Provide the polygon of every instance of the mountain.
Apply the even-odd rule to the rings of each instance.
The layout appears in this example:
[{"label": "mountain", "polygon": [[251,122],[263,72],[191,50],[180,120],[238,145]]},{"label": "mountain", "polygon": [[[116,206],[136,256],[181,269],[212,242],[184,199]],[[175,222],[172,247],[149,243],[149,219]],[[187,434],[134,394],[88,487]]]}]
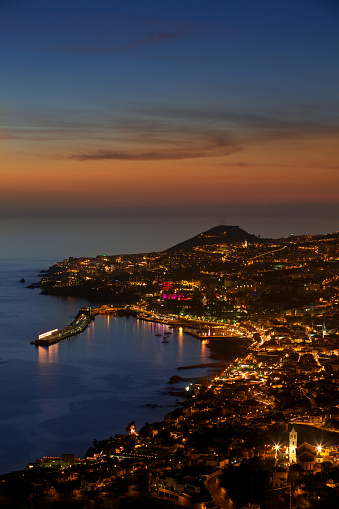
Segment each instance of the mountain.
[{"label": "mountain", "polygon": [[182,250],[190,250],[194,248],[206,245],[221,244],[240,244],[246,242],[258,242],[259,238],[256,236],[248,233],[238,226],[220,225],[212,228],[174,246],[166,250],[166,252],[170,252]]}]

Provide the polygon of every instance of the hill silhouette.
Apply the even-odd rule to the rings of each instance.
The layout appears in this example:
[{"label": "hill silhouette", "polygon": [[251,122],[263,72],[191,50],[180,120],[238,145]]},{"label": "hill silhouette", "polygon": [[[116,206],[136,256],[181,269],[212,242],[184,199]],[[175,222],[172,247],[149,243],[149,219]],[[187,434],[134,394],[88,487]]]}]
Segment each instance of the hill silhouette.
[{"label": "hill silhouette", "polygon": [[259,237],[249,233],[237,226],[225,225],[218,225],[187,240],[167,249],[166,252],[185,250],[190,250],[194,248],[206,245],[223,244],[240,244],[246,242],[259,242]]}]

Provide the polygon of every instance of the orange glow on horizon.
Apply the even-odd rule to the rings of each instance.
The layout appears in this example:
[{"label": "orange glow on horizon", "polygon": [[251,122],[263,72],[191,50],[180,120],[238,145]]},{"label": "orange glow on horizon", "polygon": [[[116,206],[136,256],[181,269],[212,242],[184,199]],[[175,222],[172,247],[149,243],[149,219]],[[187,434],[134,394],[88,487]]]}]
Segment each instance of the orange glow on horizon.
[{"label": "orange glow on horizon", "polygon": [[42,205],[65,205],[82,206],[111,206],[113,199],[115,207],[126,205],[126,200],[135,205],[151,204],[155,206],[163,206],[163,193],[171,194],[171,205],[207,203],[225,203],[229,204],[291,202],[331,202],[339,199],[339,187],[337,167],[337,138],[326,136],[305,135],[302,139],[288,139],[272,140],[265,143],[251,141],[242,150],[229,155],[188,159],[141,161],[117,160],[93,160],[83,161],[48,158],[46,153],[39,158],[34,154],[17,155],[6,153],[2,164],[3,170],[0,196],[3,203],[20,203],[29,206],[38,202]]}]

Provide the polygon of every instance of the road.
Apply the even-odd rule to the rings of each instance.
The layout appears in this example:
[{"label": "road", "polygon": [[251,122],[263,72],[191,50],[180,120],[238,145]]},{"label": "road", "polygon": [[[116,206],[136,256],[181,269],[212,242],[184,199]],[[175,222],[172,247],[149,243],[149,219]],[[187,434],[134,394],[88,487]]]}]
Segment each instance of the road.
[{"label": "road", "polygon": [[339,433],[339,430],[325,427],[323,424],[319,423],[309,422],[310,421],[294,420],[296,421],[291,421],[291,424],[305,425],[333,433]]},{"label": "road", "polygon": [[219,470],[210,475],[205,484],[207,489],[211,495],[215,504],[222,509],[236,509],[232,501],[227,495],[226,490],[219,485],[218,475],[223,471]]}]

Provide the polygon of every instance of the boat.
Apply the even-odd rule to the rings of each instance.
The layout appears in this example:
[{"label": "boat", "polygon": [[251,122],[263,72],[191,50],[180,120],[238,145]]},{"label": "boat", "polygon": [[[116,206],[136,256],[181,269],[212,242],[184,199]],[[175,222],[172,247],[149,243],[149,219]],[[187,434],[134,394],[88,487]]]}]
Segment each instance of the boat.
[{"label": "boat", "polygon": [[162,336],[162,334],[155,334],[155,336]]},{"label": "boat", "polygon": [[164,337],[162,341],[160,342],[163,343],[169,343],[169,341]]}]

